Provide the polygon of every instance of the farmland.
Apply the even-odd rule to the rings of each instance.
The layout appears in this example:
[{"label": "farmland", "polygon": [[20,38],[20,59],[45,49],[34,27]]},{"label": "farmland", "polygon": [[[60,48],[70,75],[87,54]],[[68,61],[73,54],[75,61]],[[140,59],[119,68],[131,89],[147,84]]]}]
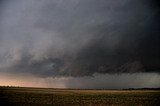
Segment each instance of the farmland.
[{"label": "farmland", "polygon": [[157,106],[160,102],[160,90],[91,90],[71,89],[64,89],[44,88],[37,88],[17,87],[0,87],[0,104],[1,106],[5,105],[22,106],[68,106],[111,106],[109,105],[116,106]]}]

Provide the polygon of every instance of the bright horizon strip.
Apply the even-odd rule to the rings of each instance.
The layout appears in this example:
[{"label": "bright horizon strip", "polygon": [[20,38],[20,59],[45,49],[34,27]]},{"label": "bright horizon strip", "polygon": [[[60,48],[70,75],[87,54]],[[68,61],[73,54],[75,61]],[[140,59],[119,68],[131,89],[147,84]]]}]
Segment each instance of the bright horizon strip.
[{"label": "bright horizon strip", "polygon": [[[143,73],[125,74],[114,75],[104,74],[106,75],[99,74],[95,74],[94,77],[77,77],[79,78],[71,77],[61,77],[51,78],[53,77],[42,78],[31,75],[23,74],[24,75],[6,74],[2,73],[4,74],[0,74],[1,79],[0,80],[0,86],[10,86],[29,87],[34,87],[53,88],[73,88],[92,89],[115,89],[136,88],[159,88],[160,86],[160,76],[159,74],[151,73]],[[128,80],[124,79],[127,78]]]}]

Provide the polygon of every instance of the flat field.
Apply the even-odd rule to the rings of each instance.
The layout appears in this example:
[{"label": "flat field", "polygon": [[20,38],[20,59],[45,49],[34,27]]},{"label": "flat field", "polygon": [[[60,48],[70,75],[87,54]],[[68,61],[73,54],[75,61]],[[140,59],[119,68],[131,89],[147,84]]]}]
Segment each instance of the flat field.
[{"label": "flat field", "polygon": [[0,106],[10,105],[11,106],[60,106],[160,106],[160,90],[89,90],[69,89],[63,89],[43,88],[34,88],[16,87],[0,87]]}]

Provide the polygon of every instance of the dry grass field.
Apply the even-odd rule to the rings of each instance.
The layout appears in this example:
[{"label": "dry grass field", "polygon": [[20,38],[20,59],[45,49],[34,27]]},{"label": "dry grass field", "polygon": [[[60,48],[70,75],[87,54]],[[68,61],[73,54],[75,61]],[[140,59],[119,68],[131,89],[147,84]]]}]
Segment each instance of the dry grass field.
[{"label": "dry grass field", "polygon": [[0,106],[10,105],[11,106],[159,106],[160,102],[160,90],[82,90],[66,89],[62,89],[42,88],[34,88],[16,87],[0,87]]}]

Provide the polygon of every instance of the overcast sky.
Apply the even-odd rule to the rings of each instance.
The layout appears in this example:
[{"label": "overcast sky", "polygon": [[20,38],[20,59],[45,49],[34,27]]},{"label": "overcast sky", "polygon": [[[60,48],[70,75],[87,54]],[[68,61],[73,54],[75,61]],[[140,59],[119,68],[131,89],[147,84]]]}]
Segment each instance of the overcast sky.
[{"label": "overcast sky", "polygon": [[[160,87],[160,23],[160,2],[157,0],[1,0],[0,3],[0,72],[1,74],[0,85],[34,86],[51,87],[62,87],[85,88],[117,88],[140,87]],[[40,81],[39,85],[34,84],[28,85],[31,82],[37,83],[35,82]],[[20,83],[16,81],[24,80]],[[32,81],[28,80],[30,77]]]}]

